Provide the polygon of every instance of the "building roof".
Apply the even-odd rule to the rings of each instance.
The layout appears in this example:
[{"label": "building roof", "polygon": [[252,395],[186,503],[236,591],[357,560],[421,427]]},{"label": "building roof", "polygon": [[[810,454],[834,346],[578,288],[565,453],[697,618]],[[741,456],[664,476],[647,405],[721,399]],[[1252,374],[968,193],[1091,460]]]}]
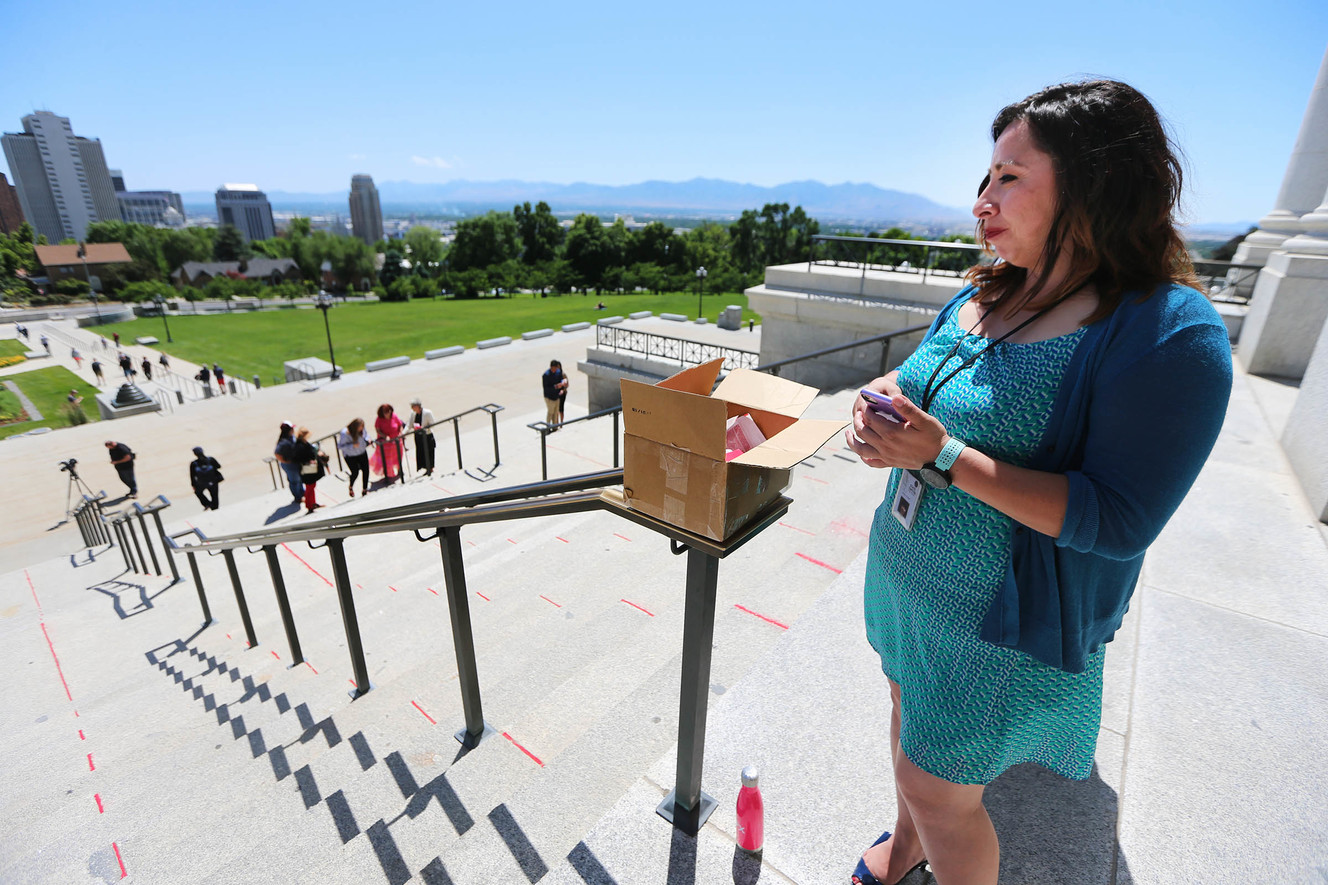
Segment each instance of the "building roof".
[{"label": "building roof", "polygon": [[250,183],[227,183],[222,185],[222,190],[231,191],[240,191],[257,192],[260,190],[256,184]]},{"label": "building roof", "polygon": [[[76,243],[69,245],[35,245],[38,261],[45,267],[83,264],[84,259],[78,256],[79,247]],[[86,264],[91,265],[122,263],[128,263],[132,261],[131,257],[124,246],[120,243],[86,244]]]},{"label": "building roof", "polygon": [[[242,274],[246,278],[262,278],[271,276],[275,272],[284,274],[293,269],[299,270],[297,262],[290,258],[276,258],[256,257],[248,260],[246,267]],[[172,276],[175,276],[182,272],[187,279],[193,279],[200,273],[216,276],[234,273],[241,274],[240,268],[241,262],[236,261],[224,262],[191,262],[184,263]]]}]

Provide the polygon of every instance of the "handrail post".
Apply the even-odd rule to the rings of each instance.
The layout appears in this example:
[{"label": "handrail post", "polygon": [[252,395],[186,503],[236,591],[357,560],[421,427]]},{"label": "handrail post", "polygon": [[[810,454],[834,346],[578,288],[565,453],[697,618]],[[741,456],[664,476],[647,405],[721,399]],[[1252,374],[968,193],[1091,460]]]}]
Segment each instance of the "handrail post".
[{"label": "handrail post", "polygon": [[159,562],[152,544],[150,534],[148,530],[144,513],[140,510],[137,514],[140,526],[143,534],[144,542],[148,549],[153,565],[155,571],[158,576],[162,576],[163,573],[160,567]]},{"label": "handrail post", "polygon": [[547,456],[547,438],[548,432],[547,425],[540,430],[541,459],[542,473],[542,480],[548,481]]},{"label": "handrail post", "polygon": [[327,541],[327,545],[331,558],[336,589],[354,675],[355,689],[349,693],[353,700],[368,692],[372,688],[368,675],[344,550],[344,539],[334,538]]},{"label": "handrail post", "polygon": [[265,545],[263,549],[269,569],[281,616],[287,637],[289,649],[292,659],[291,668],[304,661],[289,601],[286,587],[274,545]]},{"label": "handrail post", "polygon": [[887,338],[881,343],[883,344],[878,377],[884,376],[888,370],[888,360],[891,344],[893,339]]},{"label": "handrail post", "polygon": [[494,448],[494,469],[501,464],[498,428],[496,417],[496,412],[490,411],[492,436]]},{"label": "handrail post", "polygon": [[233,587],[249,646],[254,648],[258,643],[246,601],[232,549],[225,549],[223,554]]},{"label": "handrail post", "polygon": [[392,440],[395,446],[398,471],[398,481],[405,484],[405,464],[403,455],[404,449],[401,436],[397,436]]},{"label": "handrail post", "polygon": [[203,616],[203,628],[211,625],[214,621],[206,596],[203,584],[196,560],[196,554],[188,550],[187,557],[202,610]]},{"label": "handrail post", "polygon": [[123,530],[122,524],[118,522],[111,522],[111,528],[115,533],[117,544],[121,551],[126,564],[126,571],[137,571],[134,565],[131,554],[126,533]]},{"label": "handrail post", "polygon": [[678,734],[678,752],[675,786],[656,809],[658,813],[688,835],[695,835],[717,805],[713,797],[701,791],[701,783],[716,604],[716,592],[719,561],[715,556],[693,548],[688,550],[686,597],[684,620],[681,683]]},{"label": "handrail post", "polygon": [[621,410],[613,412],[613,467],[617,468],[619,465],[619,418]]},{"label": "handrail post", "polygon": [[152,513],[161,541],[165,557],[169,565],[172,572],[173,578],[172,584],[180,582],[182,579],[180,574],[172,552],[170,543],[163,526],[159,510],[153,510]]},{"label": "handrail post", "polygon": [[133,545],[137,558],[138,565],[142,567],[135,566],[134,570],[145,575],[149,574],[146,560],[143,555],[136,531],[131,517],[126,514],[122,524],[127,528],[129,535],[133,542]]},{"label": "handrail post", "polygon": [[459,526],[449,526],[438,529],[452,631],[466,726],[454,736],[467,749],[473,748],[494,730],[484,722],[476,663],[473,633],[464,573],[464,566]]},{"label": "handrail post", "polygon": [[458,470],[464,469],[459,427],[459,416],[455,416],[451,420],[454,432],[454,440],[456,451]]}]

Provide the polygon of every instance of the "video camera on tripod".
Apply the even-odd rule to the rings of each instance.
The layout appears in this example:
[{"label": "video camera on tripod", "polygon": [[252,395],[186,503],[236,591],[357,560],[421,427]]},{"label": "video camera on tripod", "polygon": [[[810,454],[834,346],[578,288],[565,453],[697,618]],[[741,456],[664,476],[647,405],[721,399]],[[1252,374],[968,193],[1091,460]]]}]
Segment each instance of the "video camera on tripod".
[{"label": "video camera on tripod", "polygon": [[72,458],[59,462],[59,471],[71,473],[71,477],[77,477],[77,459]]}]

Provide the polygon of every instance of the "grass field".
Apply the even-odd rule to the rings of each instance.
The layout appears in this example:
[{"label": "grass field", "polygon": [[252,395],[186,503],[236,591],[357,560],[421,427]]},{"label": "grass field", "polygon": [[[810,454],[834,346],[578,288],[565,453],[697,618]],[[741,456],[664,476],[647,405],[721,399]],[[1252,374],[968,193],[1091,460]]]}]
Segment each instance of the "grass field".
[{"label": "grass field", "polygon": [[96,389],[63,366],[53,366],[41,369],[7,376],[3,380],[14,382],[33,403],[43,416],[42,420],[2,425],[0,431],[5,437],[41,427],[59,428],[70,424],[61,411],[70,388],[78,389],[84,400],[80,407],[90,422],[99,420],[99,415],[94,399]]},{"label": "grass field", "polygon": [[[328,315],[336,361],[347,371],[361,370],[367,361],[402,355],[419,358],[425,351],[458,344],[471,347],[478,341],[501,336],[517,337],[523,332],[639,311],[696,315],[696,293],[649,294],[637,293],[620,295],[567,295],[542,298],[522,294],[517,297],[336,305]],[[102,335],[118,331],[124,341],[151,334],[163,340],[157,347],[192,363],[219,363],[229,376],[246,378],[258,373],[265,380],[282,377],[284,361],[312,357],[327,358],[327,341],[321,312],[312,308],[243,313],[171,317],[169,321],[173,343],[166,343],[162,320],[154,317],[101,327]],[[736,304],[744,308],[743,321],[760,318],[748,311],[745,294],[705,295],[705,314],[714,322],[724,307]],[[596,311],[595,304],[602,299],[608,310]]]},{"label": "grass field", "polygon": [[0,357],[19,355],[26,353],[30,348],[26,343],[18,339],[4,339],[0,341]]}]

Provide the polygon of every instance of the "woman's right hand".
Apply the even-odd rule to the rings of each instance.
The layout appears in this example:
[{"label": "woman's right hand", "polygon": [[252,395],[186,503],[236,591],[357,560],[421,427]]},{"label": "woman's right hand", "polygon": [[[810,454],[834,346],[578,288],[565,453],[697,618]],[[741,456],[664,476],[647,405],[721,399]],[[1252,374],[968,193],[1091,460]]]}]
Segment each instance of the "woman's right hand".
[{"label": "woman's right hand", "polygon": [[[869,421],[886,421],[890,420],[870,411],[864,398],[860,395],[855,397],[852,413],[852,428],[846,432],[846,441],[850,449],[857,453],[867,466],[880,469],[891,466],[879,457],[873,457],[874,448],[864,441],[862,431]],[[870,389],[891,397],[903,393],[897,382],[897,370],[877,378],[865,386]]]}]

